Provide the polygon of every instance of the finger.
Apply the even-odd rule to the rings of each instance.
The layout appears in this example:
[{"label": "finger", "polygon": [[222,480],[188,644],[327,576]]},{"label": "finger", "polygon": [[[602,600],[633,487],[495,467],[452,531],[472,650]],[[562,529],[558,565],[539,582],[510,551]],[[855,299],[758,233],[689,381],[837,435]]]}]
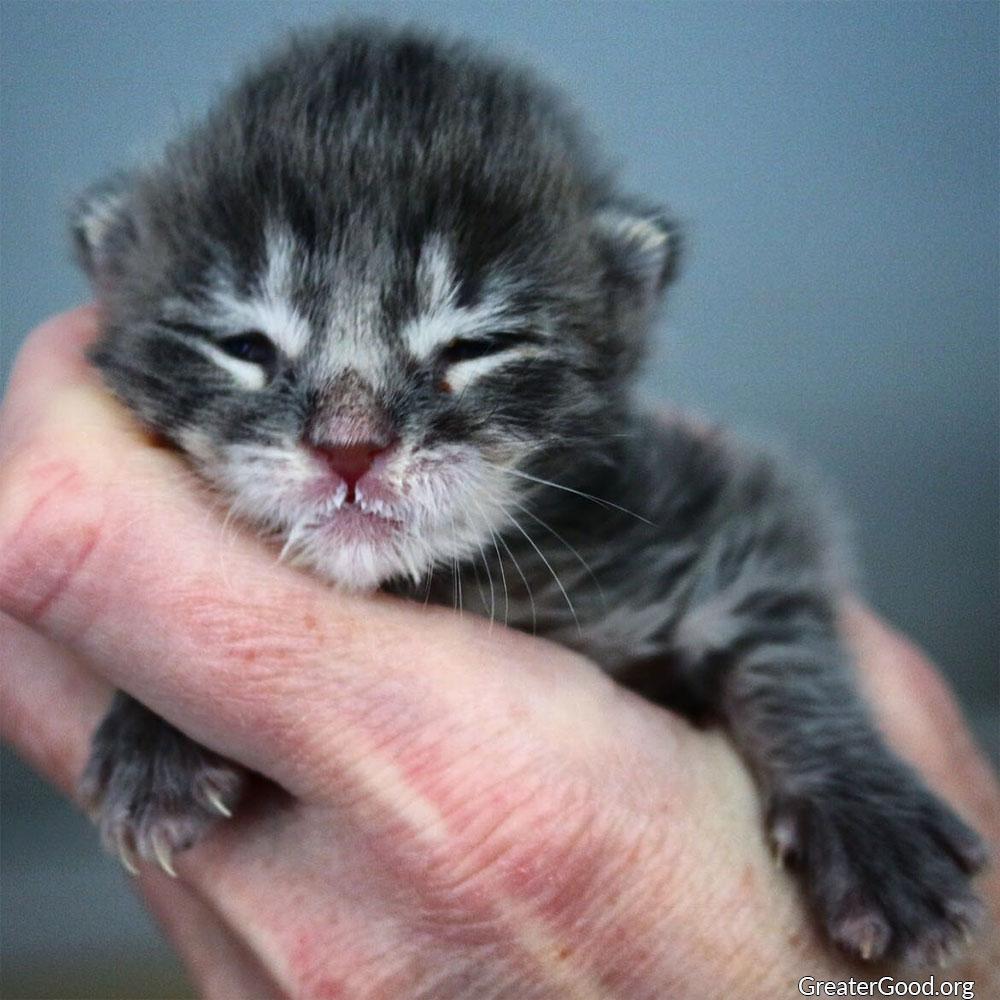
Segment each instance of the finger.
[{"label": "finger", "polygon": [[96,382],[95,374],[85,360],[84,351],[97,335],[99,313],[95,306],[84,306],[54,317],[40,326],[27,337],[18,355],[0,412],[0,448],[10,448],[31,434],[35,418],[54,386],[74,383],[91,384]]},{"label": "finger", "polygon": [[[400,741],[447,716],[441,700],[444,696],[503,706],[515,698],[529,708],[546,702],[510,685],[511,670],[534,663],[524,684],[543,684],[580,660],[566,651],[547,646],[542,657],[531,639],[401,602],[341,594],[275,563],[275,554],[244,532],[221,533],[219,516],[176,456],[145,441],[133,421],[96,385],[79,358],[82,318],[74,317],[64,344],[58,323],[33,336],[28,355],[30,378],[20,376],[5,410],[21,429],[0,457],[0,608],[65,646],[196,739],[296,790],[304,769],[311,783],[316,765],[328,772],[338,736],[344,753],[362,757],[371,746]],[[350,738],[360,727],[366,734],[361,742]],[[563,719],[567,736],[579,729]]]},{"label": "finger", "polygon": [[283,995],[252,953],[210,907],[190,886],[150,869],[140,877],[140,891],[156,919],[182,959],[198,990],[198,995],[209,1000],[228,1000],[235,997],[251,997],[269,1000]]},{"label": "finger", "polygon": [[[77,788],[89,751],[91,734],[105,711],[111,694],[107,684],[50,641],[9,617],[0,613],[0,658],[4,668],[0,673],[0,736],[44,778],[79,803]],[[204,995],[221,997],[278,995],[252,954],[225,926],[224,922],[197,893],[210,897],[216,890],[214,878],[235,857],[252,857],[260,835],[244,817],[222,846],[210,843],[226,830],[217,830],[206,844],[198,846],[202,859],[179,859],[178,871],[194,885],[161,876],[152,865],[141,865],[138,887],[195,975]],[[275,836],[273,824],[265,834]]]},{"label": "finger", "polygon": [[859,605],[854,603],[845,613],[844,624],[848,638],[855,650],[862,684],[891,743],[908,760],[915,764],[937,790],[958,804],[985,834],[1000,843],[1000,788],[991,769],[976,745],[944,677],[915,645]]},{"label": "finger", "polygon": [[944,678],[913,643],[893,630],[856,602],[845,610],[844,627],[857,656],[861,683],[890,742],[904,758],[913,763],[936,791],[957,808],[987,842],[992,862],[976,880],[977,891],[990,910],[990,918],[977,935],[977,945],[959,971],[983,985],[1000,982],[996,969],[1000,948],[1000,866],[995,862],[1000,855],[1000,785],[983,755],[979,752]]},{"label": "finger", "polygon": [[0,614],[0,660],[4,664],[0,676],[0,736],[42,775],[71,797],[75,797],[76,783],[85,765],[91,733],[106,709],[110,694],[108,685],[86,669],[67,652],[8,616]]}]

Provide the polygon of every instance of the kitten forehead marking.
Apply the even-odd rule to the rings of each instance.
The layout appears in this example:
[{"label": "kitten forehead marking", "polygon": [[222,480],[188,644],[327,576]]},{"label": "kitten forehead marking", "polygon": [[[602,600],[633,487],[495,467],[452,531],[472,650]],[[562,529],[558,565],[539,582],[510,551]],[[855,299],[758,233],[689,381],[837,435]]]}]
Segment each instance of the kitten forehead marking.
[{"label": "kitten forehead marking", "polygon": [[433,234],[427,238],[422,248],[417,268],[417,285],[421,311],[425,313],[432,313],[440,309],[451,306],[457,296],[457,287],[450,253],[443,237],[438,234]]},{"label": "kitten forehead marking", "polygon": [[227,333],[260,332],[270,338],[288,358],[294,359],[300,355],[308,343],[311,333],[309,325],[293,304],[297,268],[301,266],[296,259],[294,239],[284,230],[272,228],[266,233],[265,254],[266,265],[250,297],[239,294],[228,280],[218,279],[209,293],[218,322],[225,327]]},{"label": "kitten forehead marking", "polygon": [[[457,306],[458,284],[451,254],[443,238],[433,234],[424,244],[417,269],[418,294],[421,312],[417,318],[406,324],[402,332],[403,341],[415,357],[425,360],[435,351],[457,337],[471,338],[496,332],[499,326],[521,326],[523,321],[512,307],[511,298],[514,286],[512,281],[496,276],[484,282],[481,301],[471,306]],[[478,365],[477,369],[485,370],[495,365]]]}]

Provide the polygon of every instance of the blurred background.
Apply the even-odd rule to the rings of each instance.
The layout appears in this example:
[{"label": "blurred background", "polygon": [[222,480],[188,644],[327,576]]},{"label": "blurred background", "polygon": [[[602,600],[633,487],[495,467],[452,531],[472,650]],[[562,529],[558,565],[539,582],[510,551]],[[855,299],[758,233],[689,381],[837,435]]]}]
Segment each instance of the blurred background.
[{"label": "blurred background", "polygon": [[[854,520],[865,595],[883,614],[921,643],[952,679],[972,724],[995,759],[998,747],[998,221],[998,24],[996,3],[700,3],[467,2],[336,4],[260,3],[58,3],[5,1],[0,7],[2,254],[0,258],[0,385],[5,382],[20,341],[36,322],[89,296],[70,259],[63,217],[73,193],[105,173],[153,154],[181,123],[199,114],[235,69],[288,26],[328,20],[339,13],[387,16],[470,36],[535,65],[570,91],[620,166],[624,186],[667,204],[687,223],[689,252],[646,378],[646,391],[779,442],[828,475]],[[4,997],[180,997],[191,992],[114,863],[102,856],[89,825],[6,752],[2,759],[0,943]]]}]

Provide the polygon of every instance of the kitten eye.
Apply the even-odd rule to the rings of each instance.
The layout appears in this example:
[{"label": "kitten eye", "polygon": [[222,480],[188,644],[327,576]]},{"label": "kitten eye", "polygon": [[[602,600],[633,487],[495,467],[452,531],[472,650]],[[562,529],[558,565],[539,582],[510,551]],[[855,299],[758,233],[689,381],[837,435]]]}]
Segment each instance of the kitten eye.
[{"label": "kitten eye", "polygon": [[273,342],[262,333],[255,331],[249,332],[224,338],[218,342],[218,346],[229,355],[240,360],[258,365],[268,371],[272,371],[276,366],[278,355],[277,349]]},{"label": "kitten eye", "polygon": [[455,338],[441,349],[439,357],[446,366],[487,356],[505,351],[515,347],[537,342],[537,338],[529,333],[503,333],[477,338]]},{"label": "kitten eye", "polygon": [[495,340],[485,339],[470,339],[456,338],[443,348],[441,352],[441,360],[448,365],[483,357],[503,349],[505,345]]}]

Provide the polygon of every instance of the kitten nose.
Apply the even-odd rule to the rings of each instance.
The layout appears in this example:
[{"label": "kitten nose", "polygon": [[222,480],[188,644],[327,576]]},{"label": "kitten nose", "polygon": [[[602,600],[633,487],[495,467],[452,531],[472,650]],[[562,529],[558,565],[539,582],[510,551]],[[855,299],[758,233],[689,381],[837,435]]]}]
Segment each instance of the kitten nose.
[{"label": "kitten nose", "polygon": [[348,488],[347,501],[353,503],[356,484],[369,470],[377,457],[387,451],[390,446],[383,443],[371,441],[364,441],[350,445],[315,445],[314,450],[330,469],[344,480]]}]

